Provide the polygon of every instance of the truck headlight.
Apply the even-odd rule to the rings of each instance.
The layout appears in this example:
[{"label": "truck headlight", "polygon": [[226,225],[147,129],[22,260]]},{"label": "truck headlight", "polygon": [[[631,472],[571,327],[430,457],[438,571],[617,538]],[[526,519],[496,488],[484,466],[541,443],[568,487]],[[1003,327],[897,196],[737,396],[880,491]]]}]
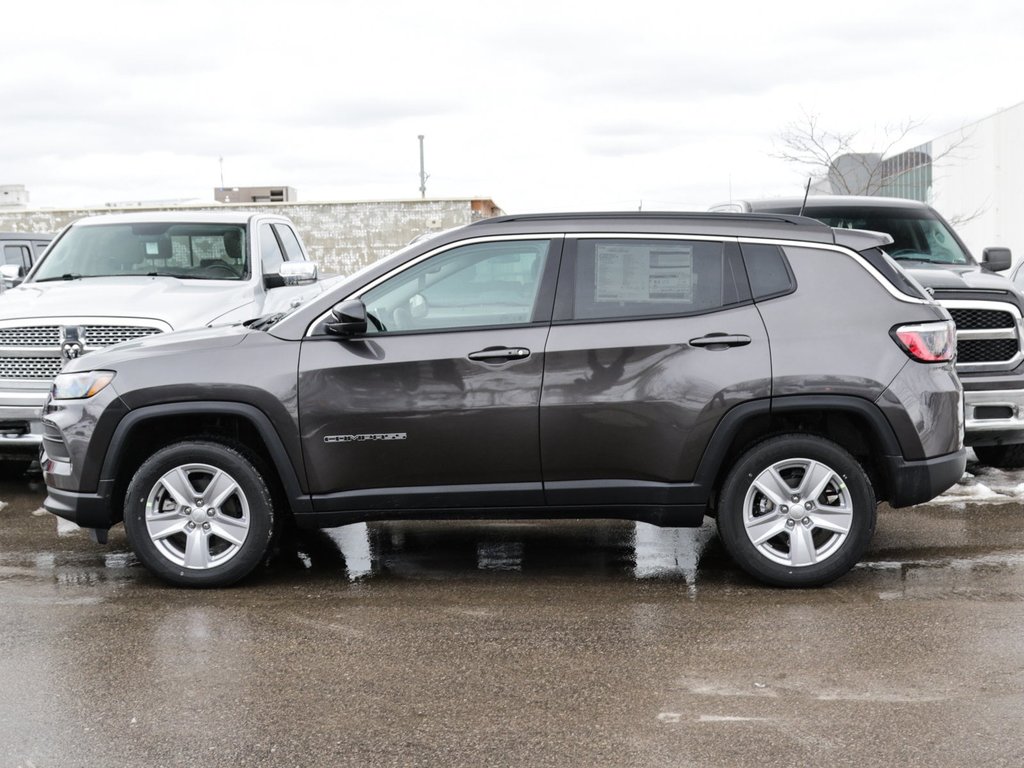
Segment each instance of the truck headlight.
[{"label": "truck headlight", "polygon": [[52,399],[59,400],[91,398],[109,385],[115,376],[115,372],[99,370],[73,373],[59,373],[54,380],[51,395]]}]

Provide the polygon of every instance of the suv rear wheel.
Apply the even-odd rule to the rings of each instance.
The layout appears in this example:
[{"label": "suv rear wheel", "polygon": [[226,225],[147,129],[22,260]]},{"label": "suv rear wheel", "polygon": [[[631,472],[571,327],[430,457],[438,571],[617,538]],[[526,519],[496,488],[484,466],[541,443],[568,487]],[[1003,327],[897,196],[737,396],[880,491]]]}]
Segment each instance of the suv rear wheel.
[{"label": "suv rear wheel", "polygon": [[174,584],[196,587],[216,587],[229,585],[248,575],[260,562],[267,550],[273,529],[273,515],[270,494],[264,481],[252,463],[236,449],[216,442],[191,441],[174,444],[159,450],[143,463],[132,479],[126,496],[124,522],[128,540],[139,559],[155,575]]},{"label": "suv rear wheel", "polygon": [[753,576],[773,585],[791,587],[815,586],[826,583],[846,573],[861,558],[873,534],[876,518],[876,501],[869,477],[857,460],[837,444],[816,436],[782,435],[756,445],[743,454],[726,479],[718,512],[718,530],[724,545],[739,566]]}]

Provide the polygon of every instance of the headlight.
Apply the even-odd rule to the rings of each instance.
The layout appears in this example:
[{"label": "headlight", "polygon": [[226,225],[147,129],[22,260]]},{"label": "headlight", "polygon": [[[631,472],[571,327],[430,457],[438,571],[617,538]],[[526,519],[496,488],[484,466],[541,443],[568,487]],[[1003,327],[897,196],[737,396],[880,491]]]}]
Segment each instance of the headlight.
[{"label": "headlight", "polygon": [[74,373],[60,373],[54,379],[51,396],[53,400],[79,399],[92,397],[109,385],[115,376],[115,372],[98,370]]}]

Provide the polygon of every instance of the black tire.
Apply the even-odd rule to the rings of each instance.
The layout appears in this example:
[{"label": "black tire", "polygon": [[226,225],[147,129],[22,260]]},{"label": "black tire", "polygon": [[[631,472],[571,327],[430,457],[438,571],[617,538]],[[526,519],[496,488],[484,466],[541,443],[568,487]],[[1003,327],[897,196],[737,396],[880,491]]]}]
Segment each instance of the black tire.
[{"label": "black tire", "polygon": [[22,480],[31,475],[39,475],[39,465],[33,458],[12,457],[10,458],[0,459],[0,480]]},{"label": "black tire", "polygon": [[[828,583],[847,573],[865,554],[876,524],[876,500],[870,479],[858,461],[839,445],[820,437],[791,434],[768,439],[744,452],[727,476],[721,492],[717,518],[720,540],[737,564],[750,575],[770,585],[785,587],[810,587]],[[803,480],[822,489],[815,497],[815,488],[803,488]]]},{"label": "black tire", "polygon": [[[144,566],[159,578],[176,585],[190,587],[222,587],[235,583],[252,572],[266,554],[274,528],[273,505],[268,487],[253,463],[237,449],[217,442],[196,440],[171,445],[159,450],[144,462],[132,479],[125,498],[124,523],[128,541]],[[217,494],[204,499],[204,493]]]},{"label": "black tire", "polygon": [[1005,469],[1019,469],[1024,467],[1024,444],[1006,444],[1008,445],[974,446],[973,449],[980,463],[994,468]]}]

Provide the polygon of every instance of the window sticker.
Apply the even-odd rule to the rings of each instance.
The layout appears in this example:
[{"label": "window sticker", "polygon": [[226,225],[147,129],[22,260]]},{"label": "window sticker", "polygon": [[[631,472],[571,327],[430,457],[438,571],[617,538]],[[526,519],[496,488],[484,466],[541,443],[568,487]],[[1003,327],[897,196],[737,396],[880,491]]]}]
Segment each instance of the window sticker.
[{"label": "window sticker", "polygon": [[693,246],[669,243],[661,244],[639,244],[635,245],[598,243],[596,247],[595,284],[595,302],[623,302],[628,301],[693,303]]}]

